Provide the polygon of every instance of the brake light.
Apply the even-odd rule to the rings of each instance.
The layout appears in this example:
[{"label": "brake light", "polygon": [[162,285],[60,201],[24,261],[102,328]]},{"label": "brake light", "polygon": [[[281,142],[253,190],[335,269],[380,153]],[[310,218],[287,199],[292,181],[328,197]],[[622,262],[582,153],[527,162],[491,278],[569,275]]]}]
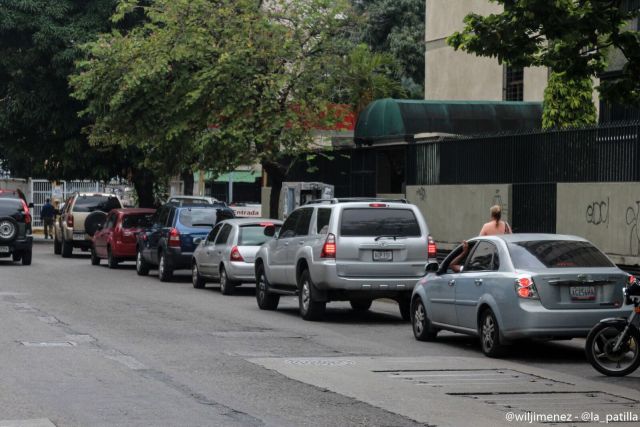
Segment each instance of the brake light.
[{"label": "brake light", "polygon": [[383,203],[371,203],[370,202],[369,207],[378,208],[388,207],[387,206],[387,204]]},{"label": "brake light", "polygon": [[31,222],[31,217],[30,210],[28,206],[25,201],[21,199],[22,205],[23,205],[24,217],[25,224],[30,224]]},{"label": "brake light", "polygon": [[516,279],[515,288],[518,297],[528,299],[539,299],[538,295],[537,290],[534,283],[532,278],[524,276]]},{"label": "brake light", "polygon": [[628,284],[631,285],[635,283],[637,279],[636,278],[634,275],[629,275],[628,280]]},{"label": "brake light", "polygon": [[180,247],[180,235],[179,231],[175,228],[172,228],[169,233],[168,245],[171,247]]},{"label": "brake light", "polygon": [[326,239],[321,252],[321,258],[335,258],[337,249],[335,235],[329,232]]},{"label": "brake light", "polygon": [[433,238],[429,235],[428,238],[428,258],[436,258],[437,256],[437,246]]},{"label": "brake light", "polygon": [[244,259],[241,254],[237,246],[234,246],[231,251],[230,256],[230,260],[233,261],[240,262],[244,262]]},{"label": "brake light", "polygon": [[72,228],[74,227],[74,218],[72,214],[68,214],[66,220],[67,227]]},{"label": "brake light", "polygon": [[258,224],[262,227],[265,227],[274,226],[274,223],[268,222],[263,222],[261,223]]}]

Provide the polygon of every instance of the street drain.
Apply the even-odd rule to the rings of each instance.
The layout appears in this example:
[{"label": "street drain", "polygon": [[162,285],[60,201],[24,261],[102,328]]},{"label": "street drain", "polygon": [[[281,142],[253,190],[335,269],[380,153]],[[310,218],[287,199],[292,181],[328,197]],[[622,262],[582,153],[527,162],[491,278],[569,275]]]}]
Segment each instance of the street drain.
[{"label": "street drain", "polygon": [[326,358],[308,358],[304,359],[288,359],[284,362],[290,365],[303,366],[316,366],[333,367],[337,367],[350,366],[355,365],[355,362],[351,360],[338,359]]},{"label": "street drain", "polygon": [[535,383],[550,386],[558,384],[569,384],[555,380],[534,375],[510,369],[445,369],[441,370],[406,370],[384,371],[374,371],[385,374],[389,377],[411,382],[416,385],[423,386],[439,387],[469,385],[487,385],[493,387],[503,385],[515,386]]},{"label": "street drain", "polygon": [[27,347],[74,347],[77,345],[76,343],[71,341],[57,342],[34,342],[20,341],[20,344]]}]

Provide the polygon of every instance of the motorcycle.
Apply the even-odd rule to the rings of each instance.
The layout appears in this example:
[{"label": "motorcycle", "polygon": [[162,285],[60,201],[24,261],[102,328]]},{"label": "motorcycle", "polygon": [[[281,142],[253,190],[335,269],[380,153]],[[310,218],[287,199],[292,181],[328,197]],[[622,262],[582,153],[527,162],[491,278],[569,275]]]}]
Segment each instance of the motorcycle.
[{"label": "motorcycle", "polygon": [[625,376],[635,371],[640,365],[640,281],[632,276],[628,285],[623,289],[625,305],[633,305],[633,310],[628,318],[615,318],[603,319],[591,329],[586,340],[585,349],[587,359],[596,370],[608,376]]}]

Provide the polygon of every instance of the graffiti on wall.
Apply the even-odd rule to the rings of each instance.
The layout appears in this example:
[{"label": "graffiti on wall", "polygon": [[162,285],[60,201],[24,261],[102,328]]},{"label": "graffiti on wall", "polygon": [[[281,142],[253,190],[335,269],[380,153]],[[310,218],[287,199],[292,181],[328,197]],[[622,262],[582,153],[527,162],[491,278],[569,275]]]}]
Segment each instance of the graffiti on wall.
[{"label": "graffiti on wall", "polygon": [[626,224],[630,226],[629,235],[629,247],[630,255],[636,256],[640,256],[640,231],[639,227],[640,213],[640,201],[636,201],[634,206],[629,206],[626,211]]},{"label": "graffiti on wall", "polygon": [[424,187],[420,187],[416,192],[421,201],[425,201],[426,199],[426,190]]},{"label": "graffiti on wall", "polygon": [[609,222],[609,214],[610,200],[608,197],[606,200],[594,201],[588,204],[586,208],[586,223],[597,226],[602,225],[608,226]]}]

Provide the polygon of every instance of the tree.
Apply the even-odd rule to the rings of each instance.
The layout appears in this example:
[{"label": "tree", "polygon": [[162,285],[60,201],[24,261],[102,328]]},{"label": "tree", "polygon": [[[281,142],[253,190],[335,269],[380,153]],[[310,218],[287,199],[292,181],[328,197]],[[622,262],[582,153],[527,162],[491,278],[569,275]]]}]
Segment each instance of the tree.
[{"label": "tree", "polygon": [[[557,90],[559,84],[567,86],[566,94],[573,93],[576,85],[582,86],[605,70],[607,56],[612,49],[618,49],[625,57],[627,62],[618,78],[604,83],[598,88],[603,98],[613,101],[639,104],[640,97],[640,32],[627,28],[628,22],[638,15],[638,9],[629,7],[630,2],[603,0],[586,0],[582,1],[564,0],[551,1],[545,0],[491,0],[504,6],[504,12],[485,16],[470,13],[464,20],[465,28],[449,37],[447,42],[455,48],[482,56],[495,57],[501,62],[517,67],[540,66],[549,67],[556,75],[553,88],[549,91],[549,96],[563,94]],[[571,109],[572,97],[567,97],[548,104]]]},{"label": "tree", "polygon": [[557,73],[551,73],[544,95],[542,124],[544,129],[564,128],[584,126],[596,123],[596,109],[592,99],[593,95],[593,85],[590,78],[579,80],[573,79],[569,79],[562,75]]}]

